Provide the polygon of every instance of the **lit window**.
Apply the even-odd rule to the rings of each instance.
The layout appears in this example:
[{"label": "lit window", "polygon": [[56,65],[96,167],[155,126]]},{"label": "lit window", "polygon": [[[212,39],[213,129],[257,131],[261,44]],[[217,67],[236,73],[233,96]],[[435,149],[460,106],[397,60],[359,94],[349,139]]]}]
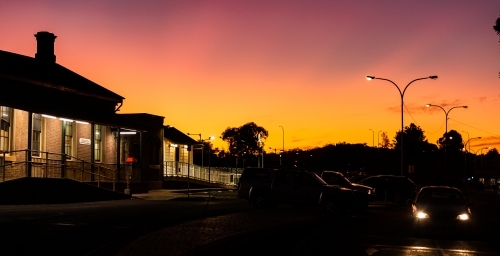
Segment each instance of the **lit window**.
[{"label": "lit window", "polygon": [[70,160],[72,158],[73,142],[73,122],[67,121],[62,121],[66,124],[65,127],[65,149],[66,159]]},{"label": "lit window", "polygon": [[40,156],[41,146],[41,140],[42,120],[42,115],[40,114],[33,114],[32,138],[32,156]]},{"label": "lit window", "polygon": [[95,132],[94,137],[94,160],[99,162],[101,161],[102,143],[102,126],[98,124],[97,123],[94,127]]},{"label": "lit window", "polygon": [[10,149],[10,135],[11,115],[11,108],[2,106],[1,108],[0,106],[0,115],[1,113],[0,122],[0,151],[9,151]]},{"label": "lit window", "polygon": [[125,163],[126,158],[130,156],[130,148],[131,144],[130,137],[128,136],[121,136],[121,163]]}]

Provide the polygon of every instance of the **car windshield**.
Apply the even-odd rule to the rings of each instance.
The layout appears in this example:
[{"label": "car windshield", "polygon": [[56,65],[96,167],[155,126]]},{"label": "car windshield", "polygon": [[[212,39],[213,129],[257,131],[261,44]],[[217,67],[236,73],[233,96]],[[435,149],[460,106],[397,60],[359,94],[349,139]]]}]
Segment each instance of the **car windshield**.
[{"label": "car windshield", "polygon": [[346,178],[342,175],[334,173],[328,172],[324,172],[322,176],[323,179],[326,183],[334,185],[348,185],[352,183]]},{"label": "car windshield", "polygon": [[416,203],[431,204],[465,204],[465,200],[461,194],[459,192],[451,190],[425,190],[427,191],[422,191],[419,195]]},{"label": "car windshield", "polygon": [[319,175],[315,173],[311,173],[313,178],[314,179],[318,181],[318,183],[322,184],[323,185],[327,185],[327,181],[326,183]]}]

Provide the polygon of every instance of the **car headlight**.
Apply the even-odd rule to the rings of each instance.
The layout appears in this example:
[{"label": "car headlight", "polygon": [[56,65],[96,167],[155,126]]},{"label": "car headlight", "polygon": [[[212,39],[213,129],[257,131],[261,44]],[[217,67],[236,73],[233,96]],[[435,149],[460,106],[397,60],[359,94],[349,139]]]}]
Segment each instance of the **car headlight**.
[{"label": "car headlight", "polygon": [[457,216],[457,219],[460,220],[467,220],[469,219],[469,215],[464,213],[465,214],[461,214]]},{"label": "car headlight", "polygon": [[427,214],[423,212],[418,212],[416,215],[417,218],[420,219],[429,218],[428,214]]}]

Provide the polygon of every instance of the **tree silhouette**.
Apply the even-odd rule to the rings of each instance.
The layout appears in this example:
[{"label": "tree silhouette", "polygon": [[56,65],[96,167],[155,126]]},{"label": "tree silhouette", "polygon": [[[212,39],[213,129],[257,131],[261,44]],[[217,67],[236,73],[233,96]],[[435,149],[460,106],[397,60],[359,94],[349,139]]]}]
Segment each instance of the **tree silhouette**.
[{"label": "tree silhouette", "polygon": [[382,148],[386,148],[386,149],[390,148],[394,147],[393,146],[390,142],[389,138],[386,132],[382,132],[381,136],[382,138],[382,142],[378,145]]},{"label": "tree silhouette", "polygon": [[[222,134],[221,138],[228,143],[228,148],[231,155],[235,156],[239,156],[250,155],[255,156],[259,155],[264,147],[265,141],[268,136],[268,131],[264,128],[255,124],[254,122],[250,122],[239,127],[227,128]],[[260,143],[258,138],[260,133]]]},{"label": "tree silhouette", "polygon": [[497,19],[495,25],[493,27],[497,34],[500,35],[500,17],[498,18]]},{"label": "tree silhouette", "polygon": [[460,133],[459,133],[455,130],[450,130],[449,132],[443,135],[443,137],[439,138],[437,142],[437,144],[440,149],[444,149],[446,146],[446,151],[455,153],[459,152],[463,149],[464,145],[462,137]]},{"label": "tree silhouette", "polygon": [[[405,127],[403,135],[405,157],[410,159],[416,160],[420,159],[423,153],[424,152],[432,150],[436,146],[431,145],[427,140],[423,130],[418,126],[413,123],[409,124],[411,125]],[[401,131],[398,131],[395,136],[393,141],[394,147],[398,151],[400,148]]]},{"label": "tree silhouette", "polygon": [[[404,130],[403,136],[404,144],[404,149],[412,147],[419,146],[423,143],[427,143],[427,140],[424,134],[424,131],[418,126],[413,123],[409,124],[411,125],[405,127]],[[401,141],[401,131],[398,131],[393,141],[394,146],[396,149],[400,149]]]},{"label": "tree silhouette", "polygon": [[[494,24],[493,28],[496,32],[498,36],[499,35],[500,37],[500,17],[498,18],[497,19],[495,25]],[[500,77],[500,71],[499,73],[499,79]],[[499,42],[500,44],[500,40],[499,38]]]}]

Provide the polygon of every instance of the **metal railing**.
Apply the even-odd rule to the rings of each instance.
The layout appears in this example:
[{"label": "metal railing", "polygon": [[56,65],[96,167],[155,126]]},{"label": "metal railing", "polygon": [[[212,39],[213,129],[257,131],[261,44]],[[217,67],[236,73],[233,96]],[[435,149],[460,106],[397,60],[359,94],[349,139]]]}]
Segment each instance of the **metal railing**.
[{"label": "metal railing", "polygon": [[228,185],[237,185],[243,169],[241,168],[213,167],[202,166],[174,161],[166,161],[164,164],[163,177],[184,177],[188,178],[202,181],[207,182]]},{"label": "metal railing", "polygon": [[[112,183],[113,191],[116,191],[116,182],[125,182],[127,177],[124,168],[132,168],[131,164],[125,165],[122,164],[118,173],[116,164],[102,163],[92,163],[74,157],[59,153],[35,151],[29,150],[17,150],[0,153],[0,170],[2,182],[25,177],[58,178],[62,177],[82,182],[97,182],[97,186],[101,187],[101,182]],[[31,161],[28,161],[30,158],[29,154],[31,154]]]}]

